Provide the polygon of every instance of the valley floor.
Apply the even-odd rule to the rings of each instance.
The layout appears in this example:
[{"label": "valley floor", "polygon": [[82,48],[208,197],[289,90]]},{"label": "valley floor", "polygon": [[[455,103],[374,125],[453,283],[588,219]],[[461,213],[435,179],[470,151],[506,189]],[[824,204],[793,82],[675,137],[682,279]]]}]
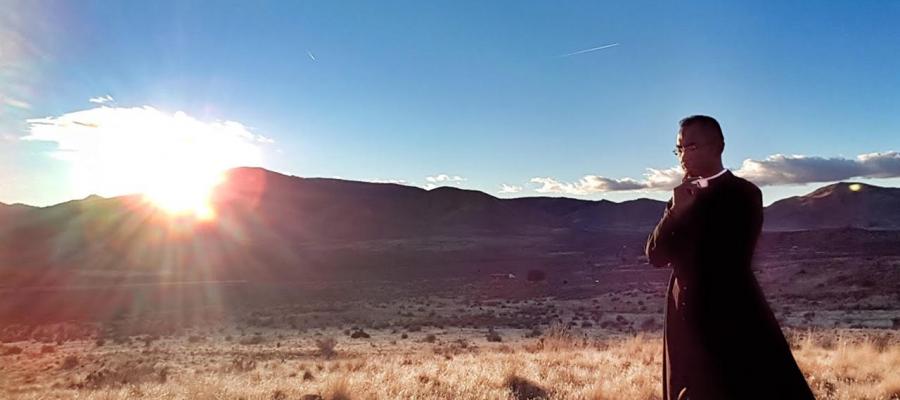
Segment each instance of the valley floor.
[{"label": "valley floor", "polygon": [[[81,340],[56,345],[31,342],[6,343],[1,350],[8,355],[0,357],[0,397],[12,399],[390,399],[660,399],[661,339],[658,333],[593,335],[577,328],[554,325],[542,332],[522,329],[423,328],[410,331],[394,329],[356,330],[314,329],[302,333],[281,329],[252,329],[242,334],[231,328],[212,334],[186,334],[160,338],[144,337],[112,342]],[[818,399],[899,399],[900,391],[900,334],[895,330],[845,329],[787,330],[795,356]]]}]

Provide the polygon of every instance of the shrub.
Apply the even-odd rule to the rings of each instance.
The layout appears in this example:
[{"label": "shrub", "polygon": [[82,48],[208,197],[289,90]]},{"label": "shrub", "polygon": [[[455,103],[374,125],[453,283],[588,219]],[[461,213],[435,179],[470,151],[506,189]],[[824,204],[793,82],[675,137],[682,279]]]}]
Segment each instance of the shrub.
[{"label": "shrub", "polygon": [[539,386],[535,383],[525,378],[524,378],[511,374],[506,377],[504,381],[504,385],[509,391],[514,399],[518,400],[533,399],[540,399],[547,398],[551,395],[547,391]]},{"label": "shrub", "polygon": [[6,356],[13,355],[21,354],[24,350],[20,347],[16,346],[0,346],[0,355]]},{"label": "shrub", "polygon": [[78,361],[77,357],[73,355],[70,355],[65,357],[61,365],[60,364],[60,368],[66,370],[74,368],[78,365]]},{"label": "shrub", "polygon": [[198,343],[203,341],[206,339],[202,336],[198,335],[192,335],[188,337],[188,343]]},{"label": "shrub", "polygon": [[363,338],[365,339],[370,338],[369,334],[360,329],[353,332],[350,336],[350,337],[355,339],[359,338]]},{"label": "shrub", "polygon": [[233,359],[231,364],[228,370],[232,372],[246,372],[254,370],[256,367],[256,361],[251,358],[242,357],[238,357]]},{"label": "shrub", "polygon": [[316,339],[315,343],[317,348],[319,352],[322,356],[330,358],[336,354],[335,348],[337,344],[337,340],[332,337],[327,337],[320,339]]},{"label": "shrub", "polygon": [[248,338],[244,338],[239,341],[240,344],[245,345],[255,345],[260,344],[264,342],[264,339],[262,335],[256,334]]}]

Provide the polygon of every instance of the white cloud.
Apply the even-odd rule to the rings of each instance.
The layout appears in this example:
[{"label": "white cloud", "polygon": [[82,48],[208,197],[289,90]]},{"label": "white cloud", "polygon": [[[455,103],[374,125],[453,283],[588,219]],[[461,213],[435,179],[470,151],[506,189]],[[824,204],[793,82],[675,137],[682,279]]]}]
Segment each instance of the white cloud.
[{"label": "white cloud", "polygon": [[423,186],[426,190],[430,190],[442,186],[456,186],[463,182],[469,179],[456,175],[451,176],[447,174],[439,174],[437,175],[424,177],[427,183]]},{"label": "white cloud", "polygon": [[410,182],[400,179],[383,179],[375,178],[377,179],[372,179],[368,180],[369,182],[378,183],[389,183],[405,185],[409,185],[411,183]]},{"label": "white cloud", "polygon": [[511,185],[505,184],[501,184],[501,189],[497,192],[500,193],[517,193],[522,191],[522,186]]},{"label": "white cloud", "polygon": [[112,102],[115,100],[109,95],[104,95],[106,96],[94,97],[89,99],[88,101],[92,103],[98,104],[102,104],[110,102]]},{"label": "white cloud", "polygon": [[643,175],[646,177],[644,182],[645,189],[660,190],[670,190],[681,184],[684,173],[683,169],[679,166],[676,166],[661,170],[652,168],[647,168],[647,172]]},{"label": "white cloud", "polygon": [[[774,154],[763,160],[745,159],[740,168],[733,171],[735,175],[742,177],[760,186],[830,182],[854,178],[889,178],[900,177],[900,152],[894,151],[861,154],[852,159],[839,157],[827,158],[814,156]],[[579,195],[619,191],[669,191],[680,183],[685,172],[678,166],[665,169],[647,168],[642,181],[629,178],[613,179],[595,175],[586,175],[575,182],[563,182],[551,177],[534,177],[529,182],[541,185],[534,190],[539,193],[551,193]]]},{"label": "white cloud", "polygon": [[900,177],[900,153],[893,151],[860,154],[854,159],[839,157],[826,158],[815,156],[776,154],[768,157],[764,160],[744,160],[740,169],[734,173],[761,186],[789,184],[799,184],[836,181],[854,178],[885,178]]},{"label": "white cloud", "polygon": [[28,102],[10,97],[0,96],[0,99],[2,99],[2,103],[8,106],[21,109],[31,109],[31,105]]},{"label": "white cloud", "polygon": [[450,184],[462,182],[468,179],[458,176],[450,176],[446,174],[439,174],[434,176],[429,176],[425,178],[427,182],[434,183],[441,183]]},{"label": "white cloud", "polygon": [[262,161],[262,146],[272,141],[252,132],[241,123],[233,121],[201,121],[183,112],[168,113],[149,106],[128,108],[102,106],[95,108],[67,113],[61,115],[27,120],[28,134],[21,140],[52,142],[58,147],[50,152],[51,156],[69,163],[75,197],[90,194],[113,196],[128,193],[149,193],[155,190],[178,191],[177,183],[183,183],[186,190],[191,190],[192,182],[208,181],[226,169],[239,166],[260,166]]},{"label": "white cloud", "polygon": [[648,168],[645,174],[645,180],[641,181],[629,178],[614,179],[596,175],[585,175],[576,182],[563,182],[551,177],[533,177],[530,182],[542,185],[534,190],[539,193],[553,193],[579,195],[619,191],[656,190],[668,190],[680,183],[682,173],[679,166],[663,170]]}]

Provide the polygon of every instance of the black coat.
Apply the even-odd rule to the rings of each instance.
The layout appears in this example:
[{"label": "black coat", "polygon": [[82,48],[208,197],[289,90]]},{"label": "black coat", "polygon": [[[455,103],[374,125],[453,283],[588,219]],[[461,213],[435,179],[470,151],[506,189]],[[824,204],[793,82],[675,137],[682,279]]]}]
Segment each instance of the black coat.
[{"label": "black coat", "polygon": [[690,400],[727,399],[814,399],[812,392],[796,363],[789,347],[751,269],[753,253],[763,223],[762,194],[755,185],[728,172],[709,181],[709,186],[701,189],[690,209],[678,216],[671,211],[672,199],[668,204],[662,218],[648,238],[645,251],[650,263],[657,267],[671,266],[673,270],[667,291],[665,318],[663,365],[663,400],[676,400],[680,391],[686,387]]}]

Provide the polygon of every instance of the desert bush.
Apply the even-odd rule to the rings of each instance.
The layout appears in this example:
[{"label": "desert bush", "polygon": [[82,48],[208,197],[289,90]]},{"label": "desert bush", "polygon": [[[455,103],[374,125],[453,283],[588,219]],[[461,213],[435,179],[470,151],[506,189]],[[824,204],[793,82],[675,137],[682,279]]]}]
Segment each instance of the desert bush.
[{"label": "desert bush", "polygon": [[353,332],[350,336],[350,337],[355,339],[359,338],[363,338],[366,339],[370,338],[370,335],[364,331],[360,329]]},{"label": "desert bush", "polygon": [[5,356],[15,355],[20,354],[24,351],[22,348],[17,346],[0,346],[0,355]]},{"label": "desert bush", "polygon": [[203,341],[206,339],[202,336],[198,335],[192,335],[187,338],[188,343],[198,343]]},{"label": "desert bush", "polygon": [[348,382],[348,378],[345,376],[341,376],[329,382],[325,390],[325,398],[329,400],[351,400],[350,392]]},{"label": "desert bush", "polygon": [[255,345],[262,344],[265,340],[265,339],[262,335],[258,334],[253,335],[249,337],[243,338],[239,341],[239,344],[244,345]]},{"label": "desert bush", "polygon": [[326,337],[321,339],[317,339],[315,342],[316,347],[321,355],[327,358],[333,357],[336,353],[335,349],[337,344],[337,340],[332,337]]},{"label": "desert bush", "polygon": [[511,374],[504,379],[503,384],[509,391],[513,399],[518,400],[526,400],[545,399],[549,397],[549,393],[534,382],[522,377]]},{"label": "desert bush", "polygon": [[487,333],[486,336],[486,340],[489,342],[502,342],[502,337],[492,328],[490,328]]},{"label": "desert bush", "polygon": [[60,368],[64,370],[68,370],[74,368],[78,366],[78,358],[74,355],[69,355],[64,358],[62,364],[61,362]]},{"label": "desert bush", "polygon": [[542,350],[558,351],[560,350],[584,347],[588,345],[588,338],[584,333],[575,331],[568,325],[558,323],[554,323],[547,330],[539,340],[537,349]]},{"label": "desert bush", "polygon": [[164,368],[158,369],[150,365],[137,362],[128,362],[116,365],[112,365],[90,372],[78,386],[79,388],[98,389],[108,387],[118,387],[130,385],[136,385],[149,382],[164,383],[167,379],[168,370]]},{"label": "desert bush", "polygon": [[226,370],[230,372],[248,372],[256,369],[257,364],[255,360],[251,358],[247,357],[240,356],[233,359],[231,363]]},{"label": "desert bush", "polygon": [[648,331],[653,331],[661,328],[660,323],[659,325],[654,317],[648,317],[641,323],[639,327],[641,330]]},{"label": "desert bush", "polygon": [[313,374],[309,371],[308,370],[303,372],[302,379],[304,381],[311,381],[315,379]]}]

